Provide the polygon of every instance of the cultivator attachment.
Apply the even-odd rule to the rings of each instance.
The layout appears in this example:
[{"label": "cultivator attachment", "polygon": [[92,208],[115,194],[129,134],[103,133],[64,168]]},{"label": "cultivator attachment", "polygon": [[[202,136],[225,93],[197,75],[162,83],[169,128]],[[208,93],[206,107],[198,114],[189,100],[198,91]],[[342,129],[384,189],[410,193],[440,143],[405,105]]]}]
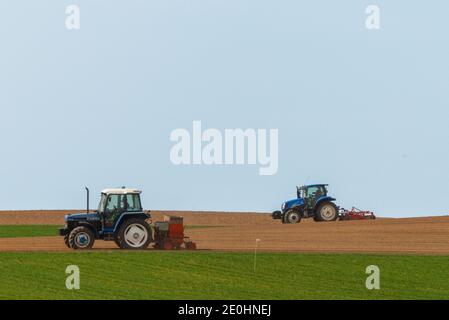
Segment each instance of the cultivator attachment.
[{"label": "cultivator attachment", "polygon": [[355,207],[354,206],[351,210],[347,210],[343,208],[340,209],[339,216],[339,220],[343,221],[354,220],[367,220],[372,219],[370,220],[376,219],[376,217],[373,212],[369,211],[363,211]]},{"label": "cultivator attachment", "polygon": [[154,227],[154,237],[155,243],[154,248],[164,250],[177,250],[181,249],[190,250],[196,250],[196,244],[191,241],[189,237],[184,236],[184,231],[183,218],[178,216],[164,216],[164,222],[155,222]]}]

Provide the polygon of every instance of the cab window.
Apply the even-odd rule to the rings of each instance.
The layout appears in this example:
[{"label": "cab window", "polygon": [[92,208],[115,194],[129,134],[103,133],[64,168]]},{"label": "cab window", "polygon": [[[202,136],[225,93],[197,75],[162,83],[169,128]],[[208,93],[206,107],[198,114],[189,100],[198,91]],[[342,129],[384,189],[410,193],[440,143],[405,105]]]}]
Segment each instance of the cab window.
[{"label": "cab window", "polygon": [[122,205],[121,198],[120,200],[120,195],[109,195],[107,200],[106,207],[106,212],[111,213],[122,211],[124,208]]},{"label": "cab window", "polygon": [[107,196],[106,194],[102,194],[101,197],[100,202],[98,208],[98,212],[103,213],[104,211],[105,206],[106,204]]},{"label": "cab window", "polygon": [[320,188],[318,187],[309,187],[307,190],[307,196],[308,198],[313,197],[318,193]]},{"label": "cab window", "polygon": [[137,212],[142,211],[139,194],[135,194],[115,195],[113,194],[108,197],[106,204],[106,213],[112,213],[114,214],[128,212]]},{"label": "cab window", "polygon": [[141,206],[140,199],[139,195],[135,194],[128,194],[123,196],[123,205],[126,209],[126,211],[137,212],[141,211],[142,210]]},{"label": "cab window", "polygon": [[307,197],[310,198],[318,198],[324,195],[327,195],[327,191],[325,187],[323,186],[312,186],[314,187],[309,187],[307,191]]}]

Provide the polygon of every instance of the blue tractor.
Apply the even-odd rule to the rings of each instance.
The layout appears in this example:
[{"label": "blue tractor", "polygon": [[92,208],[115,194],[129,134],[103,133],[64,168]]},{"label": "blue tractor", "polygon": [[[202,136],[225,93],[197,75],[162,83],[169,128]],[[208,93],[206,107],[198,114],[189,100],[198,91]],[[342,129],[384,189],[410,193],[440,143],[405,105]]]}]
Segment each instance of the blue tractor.
[{"label": "blue tractor", "polygon": [[74,249],[91,249],[96,239],[114,241],[121,249],[145,249],[153,240],[153,236],[152,229],[147,221],[151,217],[149,212],[143,211],[140,198],[141,190],[123,188],[103,190],[98,208],[95,212],[90,212],[89,207],[89,190],[87,187],[87,212],[83,213],[71,214],[65,216],[66,227],[59,229],[59,234],[64,237],[64,241],[67,247]]},{"label": "blue tractor", "polygon": [[282,204],[281,211],[274,211],[272,214],[273,219],[281,219],[282,223],[299,223],[302,218],[312,218],[316,221],[336,221],[339,215],[339,209],[334,202],[337,199],[328,196],[327,184],[315,184],[301,187],[297,187],[297,198],[292,200],[287,201]]}]

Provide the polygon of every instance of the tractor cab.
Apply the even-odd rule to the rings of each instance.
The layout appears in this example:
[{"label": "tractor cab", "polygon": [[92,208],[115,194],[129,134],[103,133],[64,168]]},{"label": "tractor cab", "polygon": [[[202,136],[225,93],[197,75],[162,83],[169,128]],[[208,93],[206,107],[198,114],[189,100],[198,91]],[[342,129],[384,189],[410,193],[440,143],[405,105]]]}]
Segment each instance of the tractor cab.
[{"label": "tractor cab", "polygon": [[303,199],[304,199],[308,207],[311,208],[315,207],[316,203],[320,198],[325,197],[326,197],[328,193],[327,188],[328,185],[322,184],[318,184],[316,185],[311,185],[299,187],[297,187],[297,194],[298,198]]},{"label": "tractor cab", "polygon": [[102,191],[100,200],[97,212],[101,217],[104,223],[104,227],[109,228],[113,227],[120,217],[124,214],[134,213],[138,213],[143,212],[140,197],[141,191],[136,189],[127,189],[123,188],[121,189],[107,189]]}]

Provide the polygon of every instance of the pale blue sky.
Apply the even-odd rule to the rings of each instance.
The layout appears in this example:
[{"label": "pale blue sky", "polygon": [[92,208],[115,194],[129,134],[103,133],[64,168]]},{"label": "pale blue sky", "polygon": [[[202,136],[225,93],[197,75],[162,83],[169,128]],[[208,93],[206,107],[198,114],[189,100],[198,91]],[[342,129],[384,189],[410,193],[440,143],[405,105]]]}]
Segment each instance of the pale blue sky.
[{"label": "pale blue sky", "polygon": [[[441,1],[320,1],[214,0],[48,1],[16,0],[0,2],[0,147],[0,209],[46,209],[83,208],[85,204],[83,186],[90,186],[95,202],[100,189],[124,185],[143,188],[144,206],[149,209],[272,211],[295,194],[295,185],[307,182],[327,182],[339,205],[349,207],[353,205],[374,210],[381,216],[408,216],[448,214],[449,170],[449,82],[448,3]],[[276,176],[259,176],[256,166],[173,166],[169,160],[170,132],[178,127],[191,130],[192,120],[201,120],[205,128],[279,128],[279,170]],[[79,4],[81,11],[81,31],[65,30],[65,6],[69,4]],[[365,7],[375,3],[381,8],[381,28],[378,32],[365,29]]]}]

